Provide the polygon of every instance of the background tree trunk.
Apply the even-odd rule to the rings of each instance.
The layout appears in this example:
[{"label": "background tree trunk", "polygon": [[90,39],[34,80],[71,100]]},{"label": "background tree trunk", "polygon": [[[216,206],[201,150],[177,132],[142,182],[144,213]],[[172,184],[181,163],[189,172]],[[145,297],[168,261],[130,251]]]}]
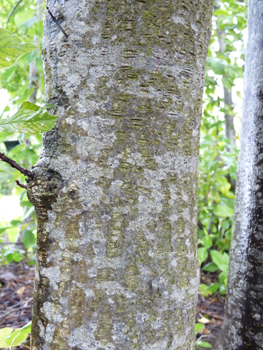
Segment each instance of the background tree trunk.
[{"label": "background tree trunk", "polygon": [[[224,117],[225,121],[225,137],[230,140],[230,145],[235,145],[235,132],[233,119],[233,115],[228,115],[230,114],[225,113]],[[218,25],[217,32],[218,39],[219,45],[219,52],[223,54],[224,54],[226,48],[226,44],[225,40],[226,34],[221,30],[219,26]],[[223,88],[224,98],[224,107],[231,107],[233,106],[232,93],[232,88],[228,89],[225,87]]]},{"label": "background tree trunk", "polygon": [[245,71],[245,82],[241,138],[241,145],[237,175],[237,184],[235,214],[235,224],[231,252],[230,268],[228,284],[227,301],[225,308],[225,320],[223,330],[221,349],[226,350],[242,350],[249,349],[258,350],[263,348],[263,324],[262,320],[263,310],[262,302],[263,298],[262,273],[263,249],[263,193],[262,170],[262,156],[263,152],[262,139],[263,121],[262,117],[263,105],[263,73],[262,69],[263,57],[261,27],[263,31],[263,3],[255,0],[250,0],[248,7],[248,43],[246,52]]},{"label": "background tree trunk", "polygon": [[28,194],[36,209],[38,225],[37,259],[33,317],[32,344],[34,350],[49,349],[180,349],[189,350],[194,348],[195,307],[199,282],[199,267],[196,249],[197,199],[199,135],[206,56],[209,39],[213,0],[157,0],[153,1],[121,0],[99,1],[71,0],[61,4],[51,0],[47,4],[69,37],[64,36],[47,12],[46,14],[43,56],[46,81],[46,100],[56,106],[55,111],[59,115],[56,127],[45,135],[40,159],[34,168],[35,178],[29,184]]},{"label": "background tree trunk", "polygon": [[[229,139],[229,143],[230,147],[228,147],[229,150],[231,146],[235,145],[236,138],[234,124],[234,119],[233,115],[226,113],[224,115],[225,123],[224,128],[225,134],[225,138]],[[226,33],[220,29],[220,28],[219,24],[217,28],[217,32],[219,47],[219,52],[228,57],[225,53],[226,47]],[[232,89],[233,88],[227,89],[224,85],[223,89],[224,103],[224,107],[227,108],[231,108],[233,111]],[[231,178],[229,174],[228,179],[228,180],[231,185],[231,188],[235,193],[236,181],[232,179]]]}]

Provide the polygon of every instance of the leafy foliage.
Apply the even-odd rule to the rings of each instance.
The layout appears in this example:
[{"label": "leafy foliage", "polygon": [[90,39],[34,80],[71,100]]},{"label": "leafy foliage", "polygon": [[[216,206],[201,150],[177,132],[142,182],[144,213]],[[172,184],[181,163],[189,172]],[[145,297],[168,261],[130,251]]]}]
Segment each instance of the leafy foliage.
[{"label": "leafy foliage", "polygon": [[[196,344],[195,348],[198,349],[199,347],[199,346],[207,348],[211,348],[213,346],[207,342],[202,341],[201,338],[196,341]],[[197,336],[197,333],[205,327],[202,323],[196,323],[195,326],[195,333]]]},{"label": "leafy foliage", "polygon": [[[235,116],[233,105],[227,105],[222,95],[223,87],[229,91],[235,84],[235,79],[243,77],[244,59],[243,32],[246,28],[246,21],[247,11],[246,2],[234,0],[228,0],[223,2],[217,1],[213,19],[212,35],[209,48],[206,72],[205,88],[204,111],[201,130],[199,178],[199,194],[198,253],[199,261],[204,271],[218,274],[218,282],[209,286],[201,285],[199,290],[201,294],[207,297],[218,290],[222,295],[226,293],[230,243],[234,210],[236,170],[238,150],[236,145],[230,144],[230,140],[226,139],[224,133],[225,123],[224,114]],[[223,41],[224,45],[219,46],[219,40]],[[224,51],[218,49],[224,46]]]},{"label": "leafy foliage", "polygon": [[5,68],[11,67],[15,62],[17,58],[21,57],[24,54],[32,51],[37,48],[36,47],[36,46],[29,43],[26,43],[21,40],[15,35],[4,29],[0,28],[0,69]]},{"label": "leafy foliage", "polygon": [[[43,12],[46,2],[25,0],[18,3],[11,0],[0,0],[0,27],[4,27],[8,30],[1,29],[1,33],[9,33],[9,45],[18,39],[20,43],[30,43],[30,52],[26,53],[21,51],[12,67],[0,70],[0,87],[1,91],[5,90],[9,96],[6,100],[6,105],[0,115],[0,150],[25,168],[29,168],[38,160],[41,144],[41,136],[38,132],[43,132],[52,127],[57,117],[49,115],[47,110],[51,106],[38,107],[43,104],[44,80],[41,51],[43,32]],[[18,196],[23,210],[23,216],[6,223],[2,218],[0,224],[0,239],[2,243],[1,258],[2,264],[20,260],[26,258],[29,264],[35,263],[36,226],[33,205],[28,201],[25,190],[15,185],[14,181],[19,180],[22,184],[25,178],[16,171],[1,162],[0,177],[0,193],[6,192]],[[18,141],[18,145],[6,153],[4,142],[14,140]],[[1,48],[5,43],[1,41]],[[36,134],[31,136],[32,132]],[[31,102],[23,102],[27,100]]]},{"label": "leafy foliage", "polygon": [[212,348],[212,345],[210,343],[200,340],[198,340],[196,344],[198,347],[207,348]]},{"label": "leafy foliage", "polygon": [[9,133],[16,132],[22,132],[30,134],[41,133],[48,131],[52,128],[57,118],[57,116],[50,115],[46,110],[46,108],[54,107],[53,105],[47,104],[42,107],[36,105],[28,101],[23,102],[19,109],[11,118],[0,120],[0,132],[5,132]]},{"label": "leafy foliage", "polygon": [[31,332],[31,321],[21,328],[18,328],[14,330],[10,327],[8,327],[0,329],[0,348],[7,348],[12,349],[12,347],[15,347],[22,344],[28,337],[28,336]]}]

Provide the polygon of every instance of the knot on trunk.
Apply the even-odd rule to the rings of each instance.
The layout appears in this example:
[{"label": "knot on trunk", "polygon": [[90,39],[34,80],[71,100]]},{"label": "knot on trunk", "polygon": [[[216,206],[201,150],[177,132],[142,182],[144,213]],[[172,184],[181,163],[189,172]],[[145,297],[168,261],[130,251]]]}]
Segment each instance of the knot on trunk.
[{"label": "knot on trunk", "polygon": [[37,216],[43,217],[43,216],[47,215],[47,211],[52,209],[52,205],[57,199],[59,193],[64,186],[64,182],[61,175],[57,172],[53,170],[49,169],[43,169],[38,172],[34,174],[34,178],[28,182],[28,197],[30,201],[35,207]]}]

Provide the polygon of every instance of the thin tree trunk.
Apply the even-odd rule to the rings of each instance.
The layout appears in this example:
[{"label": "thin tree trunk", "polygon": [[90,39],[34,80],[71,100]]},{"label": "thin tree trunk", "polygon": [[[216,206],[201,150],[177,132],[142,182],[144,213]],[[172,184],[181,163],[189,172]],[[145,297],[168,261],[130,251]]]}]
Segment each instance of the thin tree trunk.
[{"label": "thin tree trunk", "polygon": [[[226,113],[225,113],[224,117],[225,121],[225,137],[230,140],[230,145],[235,145],[235,131],[234,127],[233,116]],[[226,44],[225,40],[226,34],[219,28],[217,28],[217,33],[219,45],[219,52],[223,54],[224,54],[226,48]],[[224,98],[224,106],[226,107],[230,107],[233,105],[232,94],[232,88],[228,89],[225,87],[223,88]]]},{"label": "thin tree trunk", "polygon": [[59,115],[56,127],[45,135],[40,159],[34,169],[35,177],[29,184],[28,194],[36,209],[38,224],[37,258],[32,337],[32,350],[83,349],[164,349],[194,350],[194,337],[195,310],[199,280],[199,267],[196,248],[197,198],[199,136],[206,55],[209,40],[213,0],[159,0],[151,1],[139,0],[82,1],[70,0],[55,8],[52,1],[48,3],[49,9],[65,32],[66,37],[48,12],[46,16],[43,55],[46,83],[46,101],[56,105],[55,112]]},{"label": "thin tree trunk", "polygon": [[[225,137],[230,140],[230,145],[235,145],[235,138],[234,120],[233,115],[228,115],[230,114],[225,113],[224,117],[225,119]],[[233,106],[232,93],[232,89],[228,90],[225,86],[224,89],[224,105],[228,107],[229,107]]]},{"label": "thin tree trunk", "polygon": [[[36,62],[35,60],[30,63],[29,68],[29,76],[31,80],[28,88],[30,89],[34,89],[32,93],[29,98],[30,102],[35,104],[37,100],[37,93],[40,87],[39,76],[38,72],[37,71]],[[36,12],[38,23],[43,20],[44,12],[43,14],[44,1],[42,0],[37,0],[37,7]],[[34,38],[34,43],[37,47],[39,51],[39,55],[40,53],[40,48],[39,37],[35,35]]]},{"label": "thin tree trunk", "polygon": [[235,224],[232,244],[227,296],[227,302],[225,308],[225,319],[220,350],[244,350],[248,349],[263,350],[263,324],[262,320],[263,310],[263,287],[262,283],[263,259],[263,193],[262,170],[262,156],[263,152],[262,143],[263,133],[262,135],[263,125],[262,113],[263,107],[263,72],[262,67],[263,61],[262,40],[263,20],[263,3],[255,0],[250,0],[248,7],[248,41],[245,64],[245,82],[241,136],[241,145],[238,165],[235,216]]}]

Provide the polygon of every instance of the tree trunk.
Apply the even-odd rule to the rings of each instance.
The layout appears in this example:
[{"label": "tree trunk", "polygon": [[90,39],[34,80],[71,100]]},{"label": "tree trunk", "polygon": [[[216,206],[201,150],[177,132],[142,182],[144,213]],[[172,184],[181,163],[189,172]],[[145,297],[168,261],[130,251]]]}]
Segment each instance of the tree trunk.
[{"label": "tree trunk", "polygon": [[50,14],[46,13],[43,55],[46,83],[46,101],[56,105],[55,111],[59,116],[55,127],[45,135],[40,159],[34,168],[35,178],[29,182],[28,194],[36,209],[38,225],[37,262],[33,313],[32,346],[33,350],[68,349],[175,349],[194,350],[195,310],[199,280],[199,267],[196,249],[197,199],[199,135],[205,66],[213,1],[209,0],[135,0],[81,1],[71,0],[56,8],[53,1],[48,3],[49,9],[59,22],[68,37],[62,33]]},{"label": "tree trunk", "polygon": [[[233,119],[233,115],[229,115],[225,113],[224,115],[225,123],[225,137],[230,140],[230,145],[235,145],[235,132]],[[217,33],[219,46],[219,52],[223,55],[225,55],[226,43],[225,41],[226,33],[222,31],[218,25],[217,29]],[[225,86],[223,89],[224,97],[224,107],[231,107],[233,106],[232,93],[232,87],[228,90]]]},{"label": "tree trunk", "polygon": [[[233,115],[230,115],[225,113],[224,117],[225,119],[225,137],[230,140],[230,145],[235,145],[235,141],[236,137],[235,138],[234,120]],[[225,86],[224,88],[224,103],[225,107],[233,106],[232,93],[232,89],[228,90]]]},{"label": "tree trunk", "polygon": [[237,174],[237,184],[235,214],[235,224],[232,243],[227,298],[225,309],[225,320],[223,328],[222,343],[219,349],[226,350],[243,350],[248,349],[263,350],[263,324],[262,320],[263,310],[262,302],[263,298],[262,272],[263,250],[262,242],[263,238],[263,192],[262,169],[262,156],[263,152],[262,139],[263,121],[262,117],[263,103],[263,75],[262,66],[263,62],[262,49],[262,36],[263,24],[262,20],[263,10],[263,3],[255,0],[250,0],[248,7],[248,41],[245,65],[245,82],[240,151]]}]

